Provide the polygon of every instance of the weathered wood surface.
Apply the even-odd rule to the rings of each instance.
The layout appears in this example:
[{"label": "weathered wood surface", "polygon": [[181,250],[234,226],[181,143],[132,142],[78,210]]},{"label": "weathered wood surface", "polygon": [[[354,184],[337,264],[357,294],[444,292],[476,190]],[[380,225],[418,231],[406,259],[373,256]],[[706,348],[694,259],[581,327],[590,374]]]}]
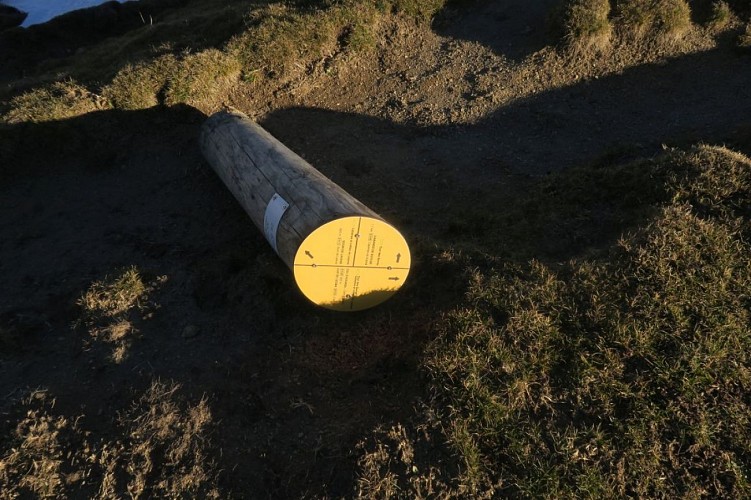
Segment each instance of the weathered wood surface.
[{"label": "weathered wood surface", "polygon": [[380,219],[379,216],[318,171],[245,115],[237,111],[222,111],[211,116],[203,125],[200,137],[200,147],[205,157],[260,231],[264,234],[264,216],[269,202],[276,192],[290,204],[279,223],[276,235],[276,243],[279,256],[289,267],[293,267],[295,255],[302,241],[313,231],[327,222],[343,217],[360,215]]}]

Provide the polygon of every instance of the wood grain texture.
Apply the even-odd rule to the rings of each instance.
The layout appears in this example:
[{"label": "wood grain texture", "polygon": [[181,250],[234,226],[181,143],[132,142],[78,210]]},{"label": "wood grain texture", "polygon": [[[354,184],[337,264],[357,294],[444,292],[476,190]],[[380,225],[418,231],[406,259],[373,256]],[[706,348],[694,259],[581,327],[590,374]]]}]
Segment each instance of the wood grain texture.
[{"label": "wood grain texture", "polygon": [[276,236],[278,255],[292,269],[297,250],[304,239],[321,225],[341,217],[361,215],[381,219],[375,213],[313,167],[245,115],[237,111],[222,111],[209,117],[202,127],[199,141],[203,155],[249,216],[258,229],[263,233],[266,207],[274,194],[278,193],[290,205],[280,220]]}]

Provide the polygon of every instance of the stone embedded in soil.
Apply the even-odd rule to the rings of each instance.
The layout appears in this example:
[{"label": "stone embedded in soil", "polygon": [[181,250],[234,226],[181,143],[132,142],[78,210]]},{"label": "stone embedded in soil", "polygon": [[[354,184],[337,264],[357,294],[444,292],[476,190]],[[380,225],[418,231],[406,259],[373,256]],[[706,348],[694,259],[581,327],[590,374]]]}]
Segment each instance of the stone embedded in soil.
[{"label": "stone embedded in soil", "polygon": [[200,328],[198,326],[194,325],[189,325],[184,328],[182,333],[182,337],[188,339],[196,337],[200,332]]}]

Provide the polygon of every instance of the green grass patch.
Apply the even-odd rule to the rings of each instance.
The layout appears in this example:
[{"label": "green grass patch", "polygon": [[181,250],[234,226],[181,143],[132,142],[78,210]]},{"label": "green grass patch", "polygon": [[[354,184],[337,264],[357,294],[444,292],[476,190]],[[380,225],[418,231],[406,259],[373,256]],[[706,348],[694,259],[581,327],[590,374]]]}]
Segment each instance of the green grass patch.
[{"label": "green grass patch", "polygon": [[[449,440],[463,463],[463,473],[457,480],[467,491],[536,496],[689,496],[699,491],[711,496],[746,496],[751,492],[748,477],[751,467],[751,400],[746,396],[751,383],[751,267],[748,240],[751,205],[751,160],[724,149],[704,147],[686,153],[674,152],[658,161],[663,187],[640,194],[654,211],[648,222],[619,240],[604,257],[554,266],[535,261],[524,265],[509,265],[472,273],[467,305],[450,314],[445,330],[434,346],[428,362],[444,409]],[[644,162],[633,165],[634,173],[645,173]],[[564,196],[558,203],[568,206],[572,199]],[[646,176],[645,187],[656,180]]]},{"label": "green grass patch", "polygon": [[[751,494],[751,400],[748,396],[751,385],[751,222],[751,159],[724,148],[703,146],[617,167],[590,166],[559,174],[543,183],[519,211],[495,222],[499,238],[485,240],[490,256],[468,260],[467,300],[448,314],[424,361],[436,395],[414,434],[380,439],[362,456],[361,494],[391,491],[408,496],[429,494],[480,497],[682,497],[698,495],[742,498]],[[440,441],[448,441],[456,462],[436,461],[442,452],[422,453],[411,462],[393,458],[400,448],[441,450]],[[548,255],[547,260],[495,259],[501,235],[524,254]],[[544,249],[546,239],[554,240],[571,234],[551,252]],[[553,257],[567,253],[576,258],[564,260]],[[390,449],[390,460],[378,458]]]}]

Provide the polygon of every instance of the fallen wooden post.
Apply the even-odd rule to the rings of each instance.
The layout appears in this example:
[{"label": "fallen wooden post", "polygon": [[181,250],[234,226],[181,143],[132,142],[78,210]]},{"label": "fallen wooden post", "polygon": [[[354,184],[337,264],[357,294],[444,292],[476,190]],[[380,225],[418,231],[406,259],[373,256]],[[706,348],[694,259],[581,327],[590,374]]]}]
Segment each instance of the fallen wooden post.
[{"label": "fallen wooden post", "polygon": [[242,113],[235,111],[222,111],[211,116],[203,125],[200,137],[200,147],[207,160],[282,260],[293,270],[296,283],[304,295],[314,303],[333,310],[352,311],[370,308],[390,298],[405,283],[411,264],[409,247],[399,231],[318,171]]}]

